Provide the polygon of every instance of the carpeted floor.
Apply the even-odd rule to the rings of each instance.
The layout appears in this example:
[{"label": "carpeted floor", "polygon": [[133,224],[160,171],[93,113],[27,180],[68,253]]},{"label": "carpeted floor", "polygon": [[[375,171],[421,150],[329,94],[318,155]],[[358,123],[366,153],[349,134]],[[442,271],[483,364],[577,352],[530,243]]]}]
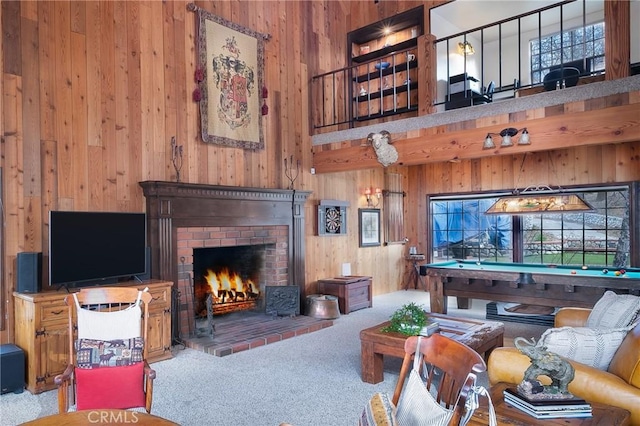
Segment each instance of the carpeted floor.
[{"label": "carpeted floor", "polygon": [[[373,308],[356,311],[335,320],[332,326],[277,342],[221,357],[190,349],[173,348],[174,355],[172,359],[151,364],[157,373],[152,413],[183,425],[252,426],[277,426],[284,421],[296,426],[336,426],[356,424],[363,406],[375,392],[393,392],[400,365],[400,358],[385,358],[384,370],[385,380],[375,385],[362,382],[360,378],[360,350],[359,331],[389,319],[394,310],[406,303],[415,302],[429,308],[429,294],[419,290],[407,290],[374,297]],[[35,396],[26,391],[21,394],[7,394],[0,396],[0,425],[9,426],[56,413],[56,391],[50,391]],[[505,322],[505,345],[512,345],[514,336],[537,337],[545,330],[544,326]],[[486,313],[486,303],[474,300],[470,310],[455,310],[455,301],[449,300],[449,315],[483,319]]]}]

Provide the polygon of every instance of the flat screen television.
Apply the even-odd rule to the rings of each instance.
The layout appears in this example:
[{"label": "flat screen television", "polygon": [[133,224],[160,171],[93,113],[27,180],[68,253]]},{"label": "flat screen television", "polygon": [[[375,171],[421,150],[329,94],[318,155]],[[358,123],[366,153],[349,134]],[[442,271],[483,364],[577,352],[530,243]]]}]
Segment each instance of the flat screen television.
[{"label": "flat screen television", "polygon": [[146,215],[142,213],[60,211],[59,211],[51,211],[49,219],[49,285],[56,286],[81,287],[116,282],[118,278],[131,277],[145,273],[146,245]]}]

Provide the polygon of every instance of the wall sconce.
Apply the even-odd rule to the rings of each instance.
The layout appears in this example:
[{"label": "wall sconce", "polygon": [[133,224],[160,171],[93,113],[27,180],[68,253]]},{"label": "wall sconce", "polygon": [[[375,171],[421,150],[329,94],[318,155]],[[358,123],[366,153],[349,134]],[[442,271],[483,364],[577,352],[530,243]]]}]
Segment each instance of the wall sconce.
[{"label": "wall sconce", "polygon": [[372,208],[377,207],[379,203],[382,196],[382,190],[379,188],[375,188],[375,189],[372,194],[372,188],[365,188],[364,194],[366,198],[367,203],[367,207]]},{"label": "wall sconce", "polygon": [[466,56],[475,54],[475,51],[473,47],[470,43],[470,42],[465,40],[464,42],[459,42],[458,45],[458,50],[459,54]]},{"label": "wall sconce", "polygon": [[513,139],[519,132],[520,134],[517,143],[519,145],[530,145],[530,137],[529,133],[526,128],[521,129],[511,128],[507,128],[498,133],[488,133],[486,137],[483,145],[483,149],[492,149],[496,147],[496,146],[491,136],[501,136],[501,142],[500,147],[506,147],[513,146]]}]

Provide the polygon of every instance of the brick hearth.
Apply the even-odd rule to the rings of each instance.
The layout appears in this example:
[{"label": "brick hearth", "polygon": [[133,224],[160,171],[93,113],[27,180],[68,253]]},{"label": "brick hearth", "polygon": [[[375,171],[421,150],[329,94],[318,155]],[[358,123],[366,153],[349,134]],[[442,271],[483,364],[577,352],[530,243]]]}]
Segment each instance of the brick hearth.
[{"label": "brick hearth", "polygon": [[262,346],[323,329],[333,325],[333,321],[316,319],[306,316],[284,317],[273,317],[269,315],[258,313],[242,313],[238,315],[234,313],[220,317],[215,321],[215,330],[213,338],[209,336],[188,338],[184,342],[185,346],[221,357]]}]

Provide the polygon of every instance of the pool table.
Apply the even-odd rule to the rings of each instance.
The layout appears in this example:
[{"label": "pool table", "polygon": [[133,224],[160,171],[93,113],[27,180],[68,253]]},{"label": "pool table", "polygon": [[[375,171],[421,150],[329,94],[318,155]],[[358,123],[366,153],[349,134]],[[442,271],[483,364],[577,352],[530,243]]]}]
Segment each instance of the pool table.
[{"label": "pool table", "polygon": [[616,275],[617,269],[609,268],[607,272],[601,267],[585,267],[489,262],[479,262],[467,260],[454,260],[444,262],[421,265],[421,274],[427,276],[430,295],[431,313],[447,313],[446,296],[454,296],[458,297],[458,307],[462,309],[467,308],[469,299],[478,299],[555,307],[571,306],[591,308],[607,289],[617,293],[640,295],[640,268],[625,268],[625,274]]}]

